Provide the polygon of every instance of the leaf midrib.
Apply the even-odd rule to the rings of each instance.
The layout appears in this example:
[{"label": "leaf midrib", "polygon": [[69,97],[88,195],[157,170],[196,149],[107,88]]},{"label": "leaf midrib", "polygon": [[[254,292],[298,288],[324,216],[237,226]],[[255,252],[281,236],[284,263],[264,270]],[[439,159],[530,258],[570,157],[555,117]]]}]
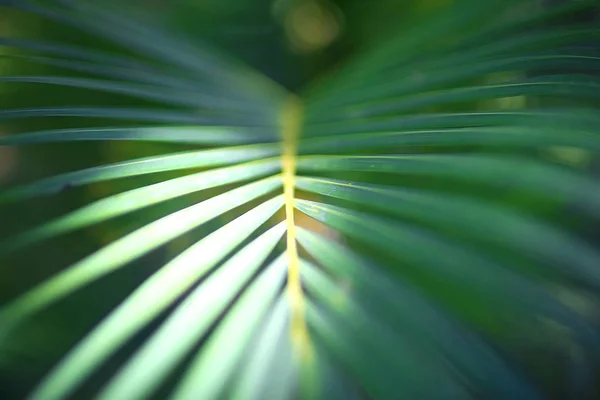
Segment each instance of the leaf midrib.
[{"label": "leaf midrib", "polygon": [[290,329],[292,342],[296,352],[303,361],[312,358],[312,346],[305,319],[304,298],[300,274],[300,265],[297,247],[294,214],[295,181],[298,140],[302,124],[303,112],[301,101],[295,95],[290,95],[284,103],[280,119],[282,138],[282,170],[286,223],[287,232],[286,239],[286,253],[288,261],[287,294],[290,302],[291,314],[291,324]]}]

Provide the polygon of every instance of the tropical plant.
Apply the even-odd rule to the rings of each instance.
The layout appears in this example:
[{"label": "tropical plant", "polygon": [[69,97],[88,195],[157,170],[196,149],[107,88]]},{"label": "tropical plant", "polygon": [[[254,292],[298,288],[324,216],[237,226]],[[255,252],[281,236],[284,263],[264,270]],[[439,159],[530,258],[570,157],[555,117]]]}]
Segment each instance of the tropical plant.
[{"label": "tropical plant", "polygon": [[[570,1],[553,4],[519,0],[458,0],[431,13],[370,50],[361,52],[296,95],[256,71],[214,50],[84,1],[4,1],[0,4],[79,29],[130,51],[135,58],[92,48],[7,37],[0,44],[10,49],[45,54],[20,58],[78,73],[65,76],[2,75],[3,86],[25,83],[56,85],[113,93],[147,102],[145,106],[66,106],[0,110],[0,118],[75,117],[122,121],[109,127],[69,127],[1,136],[0,147],[87,141],[131,141],[140,146],[147,142],[186,146],[190,149],[96,166],[5,188],[0,193],[1,210],[37,197],[63,194],[84,186],[117,179],[130,185],[24,232],[14,232],[0,244],[3,259],[45,241],[137,212],[155,220],[129,219],[135,227],[7,302],[0,310],[0,345],[13,346],[21,326],[43,311],[178,238],[189,237],[189,245],[148,276],[53,366],[28,398],[47,400],[71,397],[109,361],[111,377],[96,390],[98,399],[139,399],[153,396],[183,399],[371,398],[376,399],[492,398],[529,399],[593,395],[599,343],[597,324],[600,254],[586,228],[600,216],[600,186],[586,163],[600,150],[598,102],[600,95],[598,44],[600,28],[572,17],[595,10],[596,1]],[[146,210],[179,197],[189,201],[158,217]],[[561,358],[546,369],[538,352]],[[126,354],[115,366],[114,354]]]}]

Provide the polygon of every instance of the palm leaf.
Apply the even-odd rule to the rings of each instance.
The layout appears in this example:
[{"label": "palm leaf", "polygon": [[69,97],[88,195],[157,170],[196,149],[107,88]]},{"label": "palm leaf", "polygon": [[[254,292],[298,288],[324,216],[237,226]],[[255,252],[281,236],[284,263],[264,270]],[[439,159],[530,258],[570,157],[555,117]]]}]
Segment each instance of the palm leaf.
[{"label": "palm leaf", "polygon": [[[203,43],[189,42],[147,22],[138,22],[85,2],[13,0],[1,4],[73,28],[111,43],[120,53],[56,42],[3,38],[0,45],[12,50],[3,60],[50,66],[69,75],[13,75],[0,77],[1,86],[33,84],[109,93],[130,102],[125,108],[108,104],[0,109],[0,120],[60,117],[112,120],[111,125],[36,129],[0,138],[0,147],[87,141],[97,143],[131,142],[187,146],[185,150],[107,163],[5,188],[0,192],[1,213],[15,204],[103,182],[129,182],[131,186],[0,241],[0,257],[8,261],[34,244],[147,210],[173,200],[192,199],[192,203],[144,224],[24,291],[0,307],[0,348],[8,347],[30,319],[116,271],[187,234],[194,242],[151,274],[61,358],[30,393],[28,399],[54,400],[74,396],[103,366],[148,332],[95,395],[102,399],[146,399],[158,394],[177,399],[331,398],[543,398],[551,390],[532,360],[536,335],[531,331],[565,332],[553,350],[566,357],[561,374],[576,374],[575,383],[559,382],[569,396],[592,392],[600,341],[595,320],[559,295],[563,292],[597,294],[600,287],[600,251],[577,231],[584,222],[600,217],[600,184],[589,170],[552,158],[550,149],[577,148],[594,158],[600,149],[598,107],[600,80],[594,74],[600,65],[595,45],[600,33],[595,26],[559,22],[594,5],[594,1],[567,2],[559,6],[535,7],[532,2],[460,0],[371,50],[363,52],[298,95]],[[481,19],[481,12],[498,14],[493,24]],[[525,3],[534,10],[510,18]],[[589,353],[579,358],[564,347]]]}]

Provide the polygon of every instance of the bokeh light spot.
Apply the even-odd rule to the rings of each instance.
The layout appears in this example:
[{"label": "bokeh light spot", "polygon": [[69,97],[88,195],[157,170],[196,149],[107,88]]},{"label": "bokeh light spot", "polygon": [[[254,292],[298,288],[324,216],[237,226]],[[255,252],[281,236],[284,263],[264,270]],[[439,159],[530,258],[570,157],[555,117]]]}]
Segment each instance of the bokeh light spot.
[{"label": "bokeh light spot", "polygon": [[339,36],[341,32],[341,19],[338,13],[335,12],[333,7],[316,1],[310,1],[296,5],[290,9],[285,18],[285,29],[293,51],[305,53],[312,52],[325,48],[335,41]]}]

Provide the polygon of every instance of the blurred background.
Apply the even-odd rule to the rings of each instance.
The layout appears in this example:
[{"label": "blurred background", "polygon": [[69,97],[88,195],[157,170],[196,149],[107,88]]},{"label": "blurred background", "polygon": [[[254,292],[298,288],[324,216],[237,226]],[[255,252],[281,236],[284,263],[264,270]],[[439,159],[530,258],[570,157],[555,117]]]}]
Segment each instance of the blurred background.
[{"label": "blurred background", "polygon": [[[295,92],[302,90],[356,55],[386,41],[390,35],[424,20],[441,7],[448,6],[450,0],[271,0],[103,0],[107,6],[118,6],[121,14],[150,20],[194,41],[199,39],[217,51],[246,63]],[[45,311],[24,326],[0,352],[0,399],[20,399],[56,360],[146,276],[221,222],[217,220],[151,253]],[[23,291],[116,238],[161,216],[211,196],[211,190],[161,203],[135,215],[118,218],[80,232],[52,239],[0,262],[0,305],[5,303]],[[0,147],[0,191],[6,187],[59,173],[117,161],[188,149],[185,145],[132,142],[84,142],[16,147]],[[0,240],[108,195],[180,175],[176,173],[163,173],[94,184],[79,188],[66,188],[62,193],[3,208],[0,214]],[[156,104],[121,96],[82,89],[20,83],[0,84],[0,110],[36,107],[108,105],[153,108]],[[517,336],[512,337],[509,329],[504,332],[507,345],[524,346],[520,339],[525,331],[533,338],[521,352],[522,361],[533,366],[538,378],[559,398],[568,379],[564,373],[568,360],[558,328],[555,335],[536,335],[537,326],[524,321]],[[71,28],[20,12],[0,7],[0,36],[67,43],[128,55],[125,50]],[[115,122],[95,118],[47,117],[18,119],[0,118],[0,135],[58,128],[108,126]],[[23,56],[26,51],[0,46],[0,75],[63,75],[89,77],[88,73],[67,71],[51,63],[35,62]],[[568,220],[578,235],[597,245],[599,229],[582,221],[571,221],[553,204],[546,204],[526,198],[514,198],[534,212]],[[557,148],[549,156],[559,161],[598,172],[598,161],[587,151]],[[135,346],[135,342],[112,359],[78,393],[78,398],[87,399],[112,369],[128,356]],[[600,315],[596,294],[567,292],[563,296],[597,320]],[[515,16],[551,2],[523,0],[522,8],[514,9]],[[598,21],[598,14],[585,13],[573,18],[585,21]],[[519,98],[512,98],[508,108],[519,108]],[[137,336],[139,341],[152,330],[152,326]],[[448,106],[444,111],[455,111],[457,107]]]}]

